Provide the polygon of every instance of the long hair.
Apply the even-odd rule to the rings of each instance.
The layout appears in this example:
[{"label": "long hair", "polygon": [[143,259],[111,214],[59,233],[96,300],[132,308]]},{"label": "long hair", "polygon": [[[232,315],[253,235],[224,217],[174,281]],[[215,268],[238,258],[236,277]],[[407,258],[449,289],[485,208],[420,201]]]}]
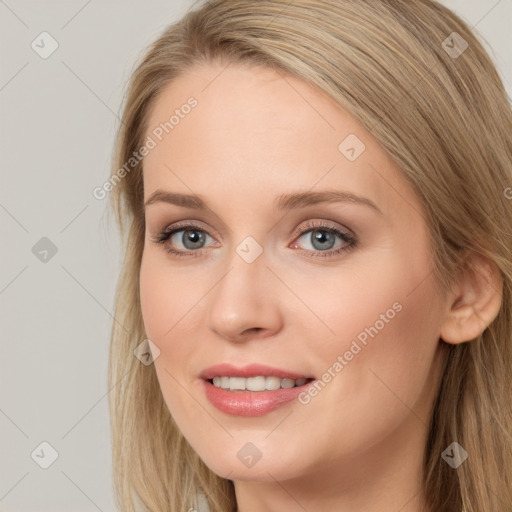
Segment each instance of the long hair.
[{"label": "long hair", "polygon": [[[464,269],[464,255],[473,250],[489,258],[499,269],[503,283],[502,306],[496,318],[477,339],[450,346],[430,424],[424,459],[423,490],[432,512],[472,512],[512,510],[512,385],[512,108],[494,64],[475,34],[461,18],[435,0],[210,0],[190,9],[179,21],[168,26],[149,47],[131,75],[125,99],[107,190],[122,236],[124,259],[118,282],[109,358],[110,404],[114,483],[117,502],[123,511],[185,512],[195,505],[197,493],[203,493],[212,512],[232,512],[237,508],[233,482],[216,475],[206,466],[184,438],[165,405],[153,365],[145,366],[134,355],[134,350],[146,339],[139,300],[139,275],[144,239],[142,160],[129,160],[144,144],[149,112],[160,92],[194,64],[211,62],[259,64],[301,79],[318,87],[361,122],[398,164],[405,179],[413,185],[427,213],[425,220],[431,233],[436,287],[445,292]],[[455,470],[442,459],[441,453],[455,440],[470,454],[467,460]]]}]

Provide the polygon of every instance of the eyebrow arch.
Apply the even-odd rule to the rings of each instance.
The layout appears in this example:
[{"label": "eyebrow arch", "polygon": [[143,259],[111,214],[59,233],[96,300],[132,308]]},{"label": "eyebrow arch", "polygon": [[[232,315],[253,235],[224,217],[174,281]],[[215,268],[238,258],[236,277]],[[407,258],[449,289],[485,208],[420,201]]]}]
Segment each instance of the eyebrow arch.
[{"label": "eyebrow arch", "polygon": [[[350,192],[337,190],[323,190],[325,191],[291,193],[277,196],[274,201],[274,208],[279,211],[295,209],[321,203],[326,203],[347,202],[365,205],[373,209],[382,216],[384,214],[374,202],[367,198],[356,195]],[[173,193],[157,189],[146,201],[144,205],[145,208],[150,205],[159,202],[167,203],[182,207],[199,210],[205,210],[209,208],[201,196],[190,194]]]}]

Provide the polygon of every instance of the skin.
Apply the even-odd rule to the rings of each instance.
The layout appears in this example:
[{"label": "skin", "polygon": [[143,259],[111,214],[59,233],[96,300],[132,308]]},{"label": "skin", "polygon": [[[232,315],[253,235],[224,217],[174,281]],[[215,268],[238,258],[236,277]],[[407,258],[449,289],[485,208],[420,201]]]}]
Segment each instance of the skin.
[{"label": "skin", "polygon": [[[157,189],[202,196],[210,209],[202,212],[158,201],[146,207],[146,237],[140,272],[140,300],[147,335],[161,351],[154,364],[165,402],[187,440],[213,472],[234,481],[239,512],[324,510],[365,511],[400,512],[419,512],[424,499],[420,491],[422,459],[428,424],[447,345],[439,337],[456,344],[471,334],[460,330],[461,323],[450,317],[452,304],[463,297],[461,287],[451,296],[439,296],[434,287],[429,233],[418,198],[392,159],[362,125],[319,90],[295,78],[261,67],[210,63],[193,67],[164,90],[151,109],[147,135],[193,95],[199,103],[144,159],[144,201]],[[372,326],[397,302],[402,308],[307,405],[294,401],[261,417],[235,417],[219,411],[206,399],[198,374],[207,367],[227,361],[237,366],[257,362],[320,378],[366,327]],[[273,211],[272,202],[279,194],[327,189],[345,190],[372,200],[383,214],[357,202],[324,203],[283,212]],[[310,220],[356,234],[358,244],[350,250],[328,257],[314,257],[323,251],[310,240],[318,227],[304,228]],[[153,239],[166,228],[181,221],[194,221],[207,235],[202,249],[184,247],[183,230],[161,245]],[[349,161],[337,146],[350,134],[355,134],[367,147],[355,161]],[[264,251],[253,263],[246,263],[235,250],[248,235],[254,238]],[[261,451],[261,460],[246,468],[236,454],[249,441]],[[485,324],[500,306],[496,299],[480,316]],[[170,247],[197,254],[178,258],[165,250]],[[348,244],[337,236],[334,249]]]}]

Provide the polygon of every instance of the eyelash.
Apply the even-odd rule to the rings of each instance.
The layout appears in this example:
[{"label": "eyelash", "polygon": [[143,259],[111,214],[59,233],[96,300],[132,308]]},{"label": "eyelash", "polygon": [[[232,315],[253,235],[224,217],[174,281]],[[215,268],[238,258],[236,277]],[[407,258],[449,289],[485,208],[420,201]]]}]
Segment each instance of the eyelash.
[{"label": "eyelash", "polygon": [[[317,223],[313,222],[306,223],[303,230],[296,234],[296,238],[300,238],[306,233],[310,231],[322,231],[339,236],[347,245],[337,249],[333,249],[326,251],[318,251],[302,250],[302,251],[316,253],[311,257],[318,258],[333,257],[355,248],[358,243],[357,238],[332,226],[326,225],[320,222]],[[175,233],[182,231],[197,231],[209,234],[204,230],[195,224],[185,223],[186,224],[175,225],[171,228],[167,228],[152,238],[153,242],[164,245]],[[169,247],[165,247],[166,252],[178,257],[196,257],[200,255],[202,249],[191,251],[177,251]]]}]

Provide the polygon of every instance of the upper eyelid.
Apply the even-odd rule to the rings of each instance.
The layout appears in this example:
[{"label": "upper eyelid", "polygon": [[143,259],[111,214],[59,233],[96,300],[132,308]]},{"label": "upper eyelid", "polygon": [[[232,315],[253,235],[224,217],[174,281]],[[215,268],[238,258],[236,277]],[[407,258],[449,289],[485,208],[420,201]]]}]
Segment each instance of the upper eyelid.
[{"label": "upper eyelid", "polygon": [[[340,205],[344,206],[348,206],[354,202],[347,200],[342,201],[320,201],[300,207],[295,206],[284,215],[280,216],[279,221],[290,213],[299,216],[307,216],[307,219],[314,217],[323,218],[327,221],[335,224],[341,226],[341,230],[353,231],[338,220],[331,219],[327,220],[327,217],[339,215],[337,209],[331,211],[331,207]],[[205,210],[199,209],[199,210],[180,205],[179,208],[185,210],[179,214],[181,218],[186,218],[186,210],[189,210],[188,214],[191,214],[190,222],[197,223],[205,223],[210,226],[210,215],[206,210],[212,213],[214,220],[220,224],[220,232],[215,229],[213,231],[221,236],[233,236],[233,230],[214,212],[207,205]],[[379,209],[367,208],[359,210],[359,207],[357,210],[357,218],[361,215],[366,217],[365,209],[367,212],[376,211],[379,213],[379,218],[385,218],[381,217],[382,213]],[[204,213],[205,222],[193,217],[197,214],[202,218]],[[164,202],[156,200],[154,204],[164,204]],[[356,200],[355,205],[358,206],[362,203]],[[277,223],[274,223],[270,230],[274,229]],[[350,209],[349,219],[352,216],[352,210]],[[145,212],[146,222],[149,213]],[[210,228],[204,230],[209,232]],[[341,213],[342,218],[345,215]]]},{"label": "upper eyelid", "polygon": [[172,224],[164,228],[160,233],[173,232],[177,232],[188,229],[199,228],[198,230],[205,232],[208,236],[213,237],[210,233],[210,229],[201,226],[201,222],[194,220],[192,221],[183,221]]}]

